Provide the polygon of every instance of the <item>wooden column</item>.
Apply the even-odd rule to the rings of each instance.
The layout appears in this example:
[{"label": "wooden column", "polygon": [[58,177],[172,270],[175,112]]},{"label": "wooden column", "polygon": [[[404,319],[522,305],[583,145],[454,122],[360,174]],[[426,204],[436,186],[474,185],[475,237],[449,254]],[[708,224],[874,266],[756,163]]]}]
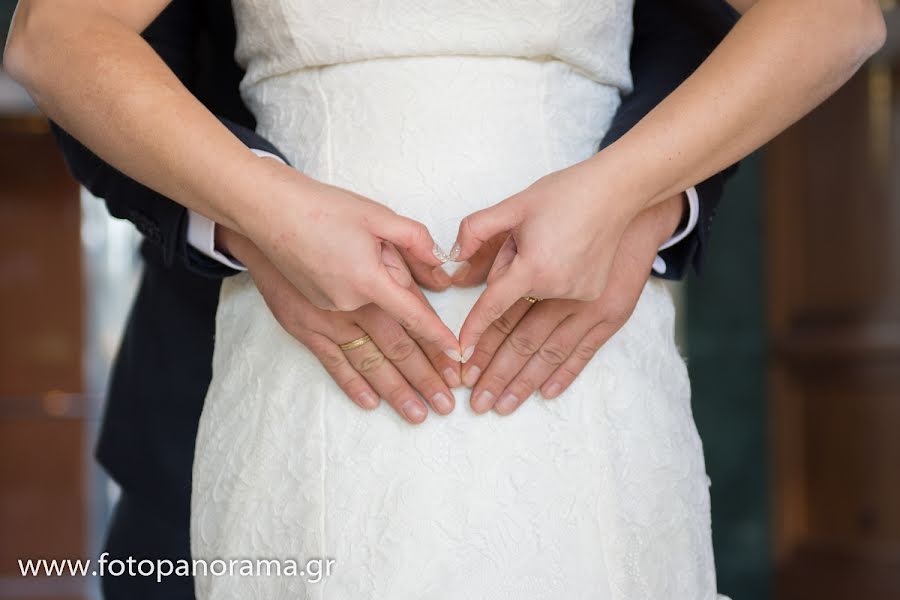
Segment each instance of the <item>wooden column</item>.
[{"label": "wooden column", "polygon": [[43,118],[30,117],[0,118],[0,598],[81,598],[81,582],[73,580],[60,582],[20,577],[17,558],[86,558],[85,426],[80,416],[82,399],[83,300],[78,187],[68,174]]},{"label": "wooden column", "polygon": [[900,146],[900,61],[891,49],[899,32],[894,14],[890,29],[893,42],[840,92],[809,117],[772,143],[767,154],[767,236],[768,320],[773,349],[769,366],[773,477],[773,529],[777,572],[776,587],[779,600],[900,599]]}]

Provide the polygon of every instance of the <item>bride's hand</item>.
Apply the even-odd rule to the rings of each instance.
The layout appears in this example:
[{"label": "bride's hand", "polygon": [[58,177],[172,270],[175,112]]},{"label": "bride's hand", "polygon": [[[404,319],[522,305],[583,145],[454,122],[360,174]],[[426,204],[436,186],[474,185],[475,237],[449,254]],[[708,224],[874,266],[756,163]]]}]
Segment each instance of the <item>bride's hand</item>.
[{"label": "bride's hand", "polygon": [[504,232],[510,234],[499,251],[487,279],[488,285],[463,323],[459,338],[464,360],[469,358],[484,331],[522,297],[550,298],[592,301],[600,297],[606,286],[609,270],[623,231],[640,209],[637,203],[623,202],[623,192],[615,189],[600,177],[595,166],[583,162],[541,178],[524,190],[490,207],[469,215],[461,222],[456,245],[450,255],[457,260],[467,260],[487,241]]},{"label": "bride's hand", "polygon": [[[314,306],[294,287],[250,240],[225,228],[217,228],[217,243],[245,265],[274,316],[284,329],[313,353],[339,386],[356,404],[365,409],[377,408],[381,397],[409,423],[418,424],[426,418],[428,411],[417,393],[423,397],[438,414],[446,415],[453,411],[454,398],[448,387],[460,386],[459,363],[446,356],[440,347],[422,340],[417,341],[393,318],[372,303],[350,312],[327,311]],[[400,265],[390,266],[394,280],[405,282],[408,291],[424,304],[428,303],[400,261]],[[341,351],[340,344],[361,338],[369,334],[371,341],[349,350]]]},{"label": "bride's hand", "polygon": [[551,299],[532,304],[521,299],[487,329],[463,371],[463,382],[472,389],[471,404],[474,411],[481,414],[493,408],[499,414],[510,414],[539,388],[544,399],[556,398],[574,381],[601,346],[625,324],[632,313],[645,286],[660,245],[670,237],[680,222],[686,202],[682,193],[644,211],[629,224],[617,249],[605,291],[599,299],[591,302]]},{"label": "bride's hand", "polygon": [[450,357],[459,360],[459,345],[454,335],[420,296],[392,277],[390,266],[385,264],[385,257],[396,253],[384,253],[385,242],[390,243],[427,267],[436,268],[447,258],[437,246],[423,224],[397,214],[381,204],[355,193],[314,180],[291,168],[273,160],[261,158],[256,163],[259,167],[260,194],[254,207],[233,214],[240,230],[270,259],[281,273],[316,307],[327,310],[352,311],[371,303],[383,309],[416,337],[440,348]]}]

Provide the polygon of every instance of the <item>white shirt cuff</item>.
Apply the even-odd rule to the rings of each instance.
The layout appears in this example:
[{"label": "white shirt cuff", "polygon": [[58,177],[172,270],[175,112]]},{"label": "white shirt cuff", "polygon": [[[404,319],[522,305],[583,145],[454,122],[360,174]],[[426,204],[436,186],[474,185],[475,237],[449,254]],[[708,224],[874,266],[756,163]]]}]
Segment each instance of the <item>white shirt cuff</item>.
[{"label": "white shirt cuff", "polygon": [[[230,268],[244,272],[246,268],[240,262],[218,250],[215,245],[215,231],[216,223],[207,217],[189,209],[188,219],[187,240],[190,245],[202,254]],[[283,163],[282,159],[276,155],[262,150],[251,149],[257,156],[271,158]]]},{"label": "white shirt cuff", "polygon": [[[699,218],[699,198],[695,187],[691,187],[686,190],[689,210],[688,220],[685,226],[680,230],[675,232],[670,239],[660,246],[659,251],[661,251],[671,247],[683,240],[695,229]],[[659,275],[664,275],[667,270],[667,266],[663,257],[657,256],[654,260],[652,268],[653,272]]]}]

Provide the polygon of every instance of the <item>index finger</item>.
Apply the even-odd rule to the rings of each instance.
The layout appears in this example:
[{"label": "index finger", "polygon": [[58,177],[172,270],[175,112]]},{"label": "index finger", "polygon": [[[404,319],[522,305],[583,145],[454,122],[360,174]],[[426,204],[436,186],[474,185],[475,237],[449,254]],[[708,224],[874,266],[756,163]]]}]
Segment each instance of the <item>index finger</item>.
[{"label": "index finger", "polygon": [[[421,339],[417,343],[435,369],[441,373],[444,380],[450,388],[455,388],[462,385],[461,376],[461,368],[459,358],[450,358],[440,347]],[[424,294],[419,286],[413,284],[409,288],[412,293],[422,301],[431,306]]]},{"label": "index finger", "polygon": [[507,271],[493,281],[489,283],[467,316],[460,330],[460,345],[463,350],[463,363],[471,357],[480,338],[492,323],[504,315],[509,308],[518,300],[528,294],[530,289],[530,281],[521,259],[517,257],[512,263]]},{"label": "index finger", "polygon": [[459,343],[456,337],[427,303],[423,297],[419,298],[408,289],[401,286],[388,274],[382,271],[377,278],[370,295],[372,301],[390,315],[406,329],[414,339],[437,345],[451,359],[460,361]]}]

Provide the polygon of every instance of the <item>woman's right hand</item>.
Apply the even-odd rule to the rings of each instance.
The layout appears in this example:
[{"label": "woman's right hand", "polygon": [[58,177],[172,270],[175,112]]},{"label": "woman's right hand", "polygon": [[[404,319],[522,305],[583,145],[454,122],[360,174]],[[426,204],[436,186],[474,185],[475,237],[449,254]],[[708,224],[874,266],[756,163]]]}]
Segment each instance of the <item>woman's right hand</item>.
[{"label": "woman's right hand", "polygon": [[437,346],[453,360],[460,360],[458,339],[419,295],[409,289],[408,273],[397,250],[401,250],[430,267],[437,267],[447,260],[446,255],[434,242],[426,227],[417,221],[399,215],[383,205],[353,192],[317,181],[278,161],[266,158],[255,158],[259,194],[232,215],[241,232],[253,242],[303,296],[316,307],[327,310],[352,311],[373,303],[396,320],[418,341]]}]

